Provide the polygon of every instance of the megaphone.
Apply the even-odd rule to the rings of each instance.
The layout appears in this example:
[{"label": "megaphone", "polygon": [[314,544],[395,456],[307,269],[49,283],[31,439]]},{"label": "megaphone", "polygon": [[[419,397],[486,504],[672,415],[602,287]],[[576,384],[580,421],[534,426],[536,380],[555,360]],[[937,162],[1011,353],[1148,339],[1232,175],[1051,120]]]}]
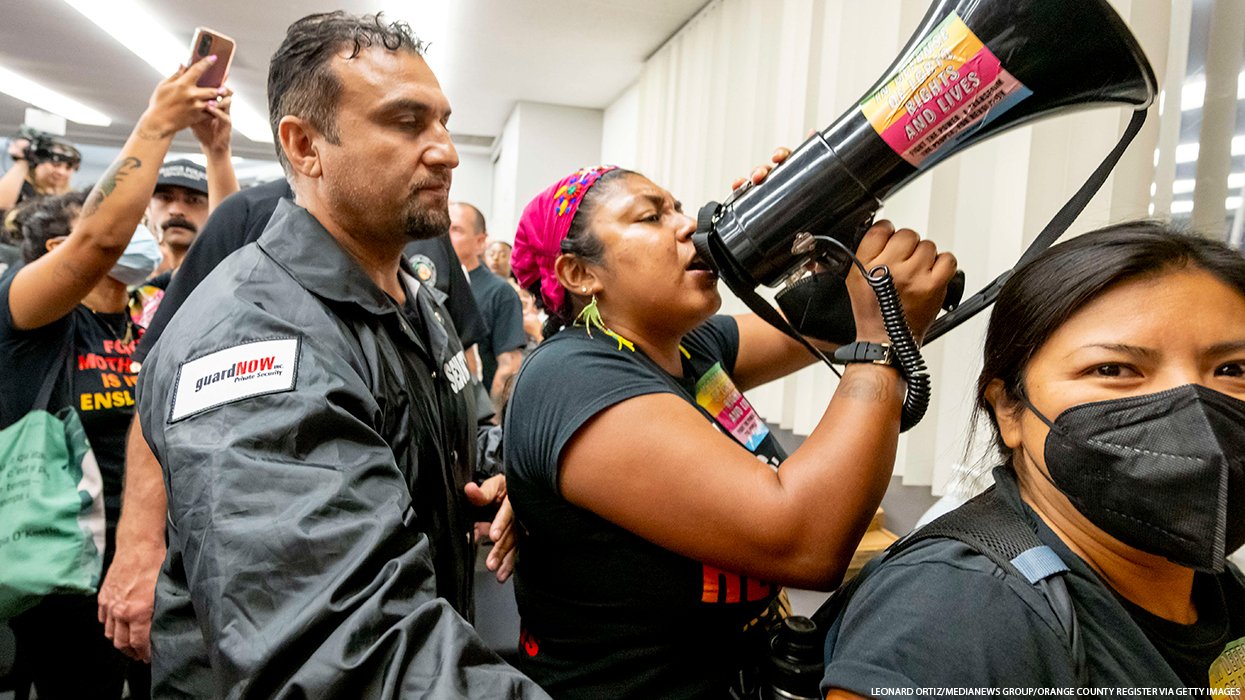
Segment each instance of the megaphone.
[{"label": "megaphone", "polygon": [[[695,239],[700,255],[712,263],[722,280],[762,316],[790,332],[786,319],[758,308],[757,285],[775,286],[796,276],[806,263],[827,251],[817,241],[836,241],[853,252],[869,221],[885,199],[943,159],[1003,131],[1053,115],[1102,105],[1127,104],[1137,110],[1126,134],[1099,169],[1038,238],[1044,248],[1068,226],[1098,188],[1141,125],[1156,92],[1156,78],[1139,44],[1105,0],[939,0],[933,4],[898,58],[857,104],[801,145],[758,186],[744,185],[722,204],[711,202],[702,209]],[[1002,280],[997,280],[967,303],[937,320],[926,336],[927,342],[991,303]]]}]

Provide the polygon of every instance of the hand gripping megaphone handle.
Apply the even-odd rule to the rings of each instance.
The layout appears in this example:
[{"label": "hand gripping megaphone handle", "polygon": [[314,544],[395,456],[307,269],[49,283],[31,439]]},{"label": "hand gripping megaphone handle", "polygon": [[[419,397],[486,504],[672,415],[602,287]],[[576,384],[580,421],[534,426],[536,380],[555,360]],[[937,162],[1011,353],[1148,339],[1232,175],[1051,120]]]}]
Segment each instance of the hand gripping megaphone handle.
[{"label": "hand gripping megaphone handle", "polygon": [[[930,380],[916,343],[908,326],[898,294],[888,270],[883,265],[869,272],[844,244],[830,237],[816,236],[815,240],[825,242],[830,249],[842,252],[850,263],[859,267],[878,299],[887,333],[891,340],[900,371],[908,384],[901,417],[901,432],[908,430],[922,419],[930,401]],[[791,323],[756,292],[754,285],[746,281],[730,255],[722,249],[721,241],[712,234],[713,214],[721,205],[710,201],[702,208],[698,217],[698,231],[692,237],[699,255],[714,265],[723,281],[757,315],[798,342],[838,374],[833,361],[793,327]]]},{"label": "hand gripping megaphone handle", "polygon": [[[966,276],[963,270],[957,270],[947,285],[944,300],[941,305],[942,309],[949,312],[955,310],[961,303],[966,287]],[[834,250],[835,246],[829,246],[830,250],[825,252],[844,263],[840,266],[844,279],[851,264],[849,259],[843,258],[845,250]],[[870,215],[866,221],[856,230],[854,240],[857,246],[865,233],[874,223],[874,215]],[[797,242],[793,247],[793,253],[798,252],[794,249],[799,245],[797,236]],[[814,237],[809,236],[810,240]],[[815,241],[811,242],[815,245]]]},{"label": "hand gripping megaphone handle", "polygon": [[946,295],[941,306],[945,311],[953,311],[959,307],[962,300],[966,287],[966,276],[964,270],[957,270],[953,275],[952,279],[948,283],[946,290]]}]

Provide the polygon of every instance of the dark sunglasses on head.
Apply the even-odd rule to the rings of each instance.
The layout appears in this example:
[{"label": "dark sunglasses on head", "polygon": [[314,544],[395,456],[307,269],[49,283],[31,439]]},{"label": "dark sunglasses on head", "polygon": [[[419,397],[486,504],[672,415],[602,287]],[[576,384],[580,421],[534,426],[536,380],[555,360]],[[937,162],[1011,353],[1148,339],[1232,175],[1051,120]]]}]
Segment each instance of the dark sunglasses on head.
[{"label": "dark sunglasses on head", "polygon": [[48,153],[47,162],[65,164],[76,170],[80,167],[80,158],[68,154],[56,153],[54,152],[49,154]]}]

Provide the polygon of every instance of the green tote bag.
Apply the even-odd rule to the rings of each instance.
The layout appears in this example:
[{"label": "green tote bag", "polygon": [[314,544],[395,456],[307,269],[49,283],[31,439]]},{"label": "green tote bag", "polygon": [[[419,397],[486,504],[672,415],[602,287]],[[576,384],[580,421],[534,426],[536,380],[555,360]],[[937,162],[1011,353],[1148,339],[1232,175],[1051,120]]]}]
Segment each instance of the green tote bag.
[{"label": "green tote bag", "polygon": [[[104,512],[101,475],[80,420],[72,405],[51,414],[47,409],[58,371],[46,378],[32,410],[21,419],[0,432],[0,620],[10,618],[34,606],[44,596],[55,593],[95,594],[100,581],[104,544]],[[65,368],[69,353],[66,346],[56,367]]]}]

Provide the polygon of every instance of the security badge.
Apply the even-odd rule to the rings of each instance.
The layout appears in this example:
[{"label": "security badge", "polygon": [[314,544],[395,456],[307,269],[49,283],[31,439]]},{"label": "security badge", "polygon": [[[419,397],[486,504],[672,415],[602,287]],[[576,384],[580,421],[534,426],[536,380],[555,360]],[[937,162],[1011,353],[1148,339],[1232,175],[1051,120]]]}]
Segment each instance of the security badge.
[{"label": "security badge", "polygon": [[1245,690],[1245,637],[1228,644],[1221,655],[1211,665],[1209,671],[1209,687],[1214,690]]},{"label": "security badge", "polygon": [[437,270],[435,264],[426,256],[422,254],[416,254],[410,257],[409,261],[413,269],[415,277],[422,283],[429,286],[435,286],[437,278]]}]

